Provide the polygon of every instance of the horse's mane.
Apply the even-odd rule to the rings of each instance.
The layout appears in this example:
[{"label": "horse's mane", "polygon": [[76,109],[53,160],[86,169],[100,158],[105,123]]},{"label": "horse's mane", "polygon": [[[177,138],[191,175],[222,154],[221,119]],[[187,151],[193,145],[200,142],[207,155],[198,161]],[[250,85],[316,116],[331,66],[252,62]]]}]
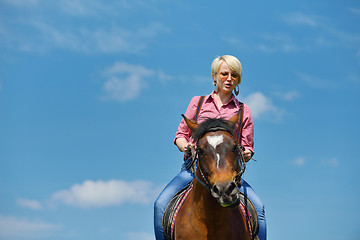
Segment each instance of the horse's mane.
[{"label": "horse's mane", "polygon": [[227,121],[221,118],[216,119],[214,118],[209,118],[200,124],[197,129],[192,135],[193,138],[196,142],[207,133],[210,132],[219,131],[219,130],[228,132],[231,134],[233,134],[234,129],[228,123],[227,125]]}]

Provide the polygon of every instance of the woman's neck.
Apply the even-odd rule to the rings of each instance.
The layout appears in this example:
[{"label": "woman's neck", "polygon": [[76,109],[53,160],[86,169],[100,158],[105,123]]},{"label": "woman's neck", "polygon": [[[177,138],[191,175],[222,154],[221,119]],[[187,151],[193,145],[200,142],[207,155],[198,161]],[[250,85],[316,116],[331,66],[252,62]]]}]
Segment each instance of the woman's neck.
[{"label": "woman's neck", "polygon": [[219,91],[215,91],[215,95],[214,93],[217,103],[219,106],[220,107],[225,104],[229,102],[232,96],[232,95],[231,91],[230,93],[226,93]]}]

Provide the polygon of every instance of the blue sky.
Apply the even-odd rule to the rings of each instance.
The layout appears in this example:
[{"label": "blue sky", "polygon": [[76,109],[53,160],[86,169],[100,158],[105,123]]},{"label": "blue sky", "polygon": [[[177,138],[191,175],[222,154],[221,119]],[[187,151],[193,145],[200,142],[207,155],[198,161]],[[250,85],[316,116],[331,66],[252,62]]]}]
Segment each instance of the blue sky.
[{"label": "blue sky", "polygon": [[217,55],[231,54],[239,58],[243,66],[243,76],[239,98],[252,108],[255,127],[255,160],[248,164],[244,177],[253,187],[265,204],[268,227],[268,239],[293,239],[360,240],[360,226],[359,150],[360,34],[360,1],[331,1],[200,1],[126,0],[119,1],[41,0],[0,0],[0,239],[62,239],[102,239],[147,240],[154,239],[152,221],[154,200],[162,188],[177,174],[182,163],[182,155],[173,144],[174,134],[192,96],[208,94],[213,90],[210,67],[212,61]]}]

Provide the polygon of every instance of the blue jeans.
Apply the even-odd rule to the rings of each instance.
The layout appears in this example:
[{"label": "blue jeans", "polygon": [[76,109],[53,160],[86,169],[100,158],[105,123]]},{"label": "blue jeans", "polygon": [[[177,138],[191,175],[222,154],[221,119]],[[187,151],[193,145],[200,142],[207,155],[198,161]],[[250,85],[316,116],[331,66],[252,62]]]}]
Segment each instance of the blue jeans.
[{"label": "blue jeans", "polygon": [[[186,186],[194,177],[190,170],[186,170],[184,166],[180,172],[163,190],[158,197],[154,204],[154,224],[156,240],[165,240],[162,224],[162,218],[165,210],[172,197],[180,190]],[[252,202],[256,209],[258,215],[259,229],[258,236],[260,240],[266,240],[266,228],[265,211],[264,206],[261,201],[252,188],[243,178],[242,181],[242,185],[240,191],[244,193]]]}]

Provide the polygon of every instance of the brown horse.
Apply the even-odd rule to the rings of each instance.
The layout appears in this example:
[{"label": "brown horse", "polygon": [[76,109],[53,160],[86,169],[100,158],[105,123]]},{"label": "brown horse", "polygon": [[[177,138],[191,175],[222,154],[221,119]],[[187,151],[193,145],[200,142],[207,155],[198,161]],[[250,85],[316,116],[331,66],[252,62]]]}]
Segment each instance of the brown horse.
[{"label": "brown horse", "polygon": [[217,240],[251,240],[251,231],[248,227],[247,220],[239,206],[240,200],[240,194],[239,190],[241,183],[241,176],[245,168],[245,162],[242,156],[242,151],[232,135],[235,126],[239,115],[237,114],[227,121],[219,119],[209,119],[199,125],[183,116],[188,126],[191,130],[196,143],[196,153],[198,158],[193,186],[182,206],[176,218],[174,234],[176,240],[180,240],[185,239],[208,240],[212,239]]}]

